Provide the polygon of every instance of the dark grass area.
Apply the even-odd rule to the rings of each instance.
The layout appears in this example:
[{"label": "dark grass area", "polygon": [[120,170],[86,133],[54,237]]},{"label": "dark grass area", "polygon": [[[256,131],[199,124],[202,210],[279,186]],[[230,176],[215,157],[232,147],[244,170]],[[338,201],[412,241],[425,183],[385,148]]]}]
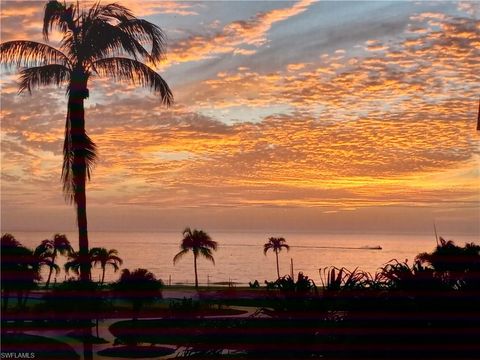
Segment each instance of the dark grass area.
[{"label": "dark grass area", "polygon": [[23,354],[24,358],[28,358],[27,353],[32,358],[46,360],[75,360],[80,359],[79,355],[75,352],[71,346],[60,341],[45,337],[25,334],[21,333],[9,334],[2,332],[1,339],[1,348],[2,354],[14,353],[17,354],[17,358]]},{"label": "dark grass area", "polygon": [[[199,293],[199,300],[186,299],[171,301],[160,300],[146,306],[138,312],[133,312],[126,302],[117,301],[102,314],[101,318],[118,317],[139,318],[134,320],[116,322],[109,329],[116,338],[115,343],[123,345],[109,349],[112,357],[159,357],[152,353],[140,355],[143,352],[161,350],[161,347],[144,345],[169,345],[186,347],[183,357],[205,359],[221,358],[244,359],[308,359],[312,358],[341,359],[475,359],[480,353],[480,322],[479,292],[474,290],[428,289],[421,282],[418,286],[401,289],[349,288],[310,290],[305,291],[297,287],[280,290],[246,291],[233,288]],[[55,325],[62,325],[64,329],[96,325],[92,319],[99,313],[84,309],[76,313],[69,311],[69,307],[54,307],[43,313],[40,307],[23,313],[24,318],[35,315],[35,321],[27,323],[20,319],[14,328],[12,321],[7,323],[11,331],[29,328],[48,329]],[[242,301],[252,301],[263,310],[252,317],[234,317],[245,312],[228,306]],[[98,340],[92,337],[86,341],[92,343]],[[158,318],[154,320],[141,318],[146,316]],[[115,355],[117,351],[124,351],[122,355]],[[226,350],[236,352],[227,355]],[[19,317],[23,312],[15,312]]]},{"label": "dark grass area", "polygon": [[82,342],[87,342],[93,344],[105,344],[109,343],[108,341],[104,339],[90,334],[86,335],[84,335],[82,331],[74,331],[67,333],[67,337],[68,336]]},{"label": "dark grass area", "polygon": [[[209,358],[214,357],[260,359],[276,358],[289,359],[303,359],[319,357],[329,359],[475,359],[480,355],[480,313],[477,302],[470,296],[457,298],[437,296],[422,301],[398,294],[394,297],[391,291],[386,299],[372,291],[368,294],[355,292],[342,294],[342,298],[329,300],[316,298],[308,302],[295,300],[285,306],[285,301],[277,301],[278,308],[266,311],[270,317],[258,318],[236,318],[204,319],[194,318],[124,321],[113,324],[110,328],[111,333],[124,343],[142,343],[169,344],[189,347],[196,350],[189,353],[188,357]],[[241,353],[230,355],[221,352],[226,348]]]}]

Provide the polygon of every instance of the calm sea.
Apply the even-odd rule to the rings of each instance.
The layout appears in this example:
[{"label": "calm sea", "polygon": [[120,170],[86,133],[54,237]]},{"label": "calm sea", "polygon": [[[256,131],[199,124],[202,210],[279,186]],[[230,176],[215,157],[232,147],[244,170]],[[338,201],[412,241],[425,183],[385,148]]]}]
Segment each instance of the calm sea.
[{"label": "calm sea", "polygon": [[[435,235],[393,235],[292,233],[288,234],[260,233],[210,232],[211,238],[219,243],[218,251],[214,254],[216,265],[201,258],[198,263],[199,279],[202,284],[231,281],[242,285],[257,279],[262,285],[265,280],[274,280],[276,276],[276,266],[274,253],[263,254],[263,245],[270,236],[283,236],[291,247],[290,252],[282,251],[279,256],[281,274],[289,274],[292,258],[295,273],[301,271],[321,285],[319,269],[332,265],[352,270],[357,267],[373,273],[392,258],[403,262],[406,258],[411,264],[418,253],[432,251],[435,246]],[[122,268],[146,268],[167,283],[175,284],[180,283],[193,284],[193,255],[189,253],[174,266],[172,260],[179,248],[182,233],[176,232],[148,233],[105,232],[90,232],[90,246],[118,250],[120,256],[124,261]],[[52,237],[53,233],[33,232],[14,232],[15,237],[24,245],[32,248],[39,244],[41,240]],[[452,236],[446,238],[454,240],[457,244],[462,245],[466,242],[478,242],[475,236]],[[107,268],[106,281],[116,281],[120,272],[114,273],[112,268]],[[78,239],[76,233],[66,233],[75,249]],[[100,271],[96,268],[92,273],[93,279],[99,279]],[[63,270],[57,277],[57,281],[63,281],[66,276]],[[383,250],[371,250],[363,247],[381,246]],[[59,265],[63,264],[65,258],[60,256]]]}]

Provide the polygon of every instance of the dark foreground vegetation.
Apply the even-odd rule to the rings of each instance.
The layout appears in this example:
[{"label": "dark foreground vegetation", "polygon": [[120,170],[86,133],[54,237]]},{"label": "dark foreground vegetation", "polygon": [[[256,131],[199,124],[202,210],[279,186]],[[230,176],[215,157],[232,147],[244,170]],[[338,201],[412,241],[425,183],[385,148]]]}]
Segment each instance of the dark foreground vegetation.
[{"label": "dark foreground vegetation", "polygon": [[[163,283],[146,269],[124,270],[118,282],[110,285],[72,280],[37,293],[42,295],[36,302],[25,302],[26,283],[15,289],[16,282],[2,282],[2,302],[6,300],[5,294],[18,295],[17,306],[5,308],[2,317],[2,352],[12,348],[24,352],[49,339],[41,337],[32,338],[25,334],[26,330],[64,329],[68,334],[90,345],[103,342],[95,329],[100,319],[128,317],[132,320],[113,322],[109,329],[115,338],[114,344],[97,354],[112,357],[160,357],[177,351],[177,357],[208,359],[218,358],[253,359],[305,359],[309,358],[354,359],[477,359],[480,353],[480,246],[473,244],[458,246],[441,238],[433,253],[419,254],[412,264],[393,260],[373,275],[357,269],[352,271],[330,267],[320,270],[321,284],[316,284],[307,276],[299,273],[296,279],[286,276],[262,286],[253,282],[250,288],[198,289],[198,300],[186,299],[181,300],[162,299]],[[52,340],[44,349],[54,349],[65,358],[70,358],[68,346]],[[9,275],[26,270],[10,261],[6,264]],[[244,306],[251,307],[249,312],[242,311]]]}]

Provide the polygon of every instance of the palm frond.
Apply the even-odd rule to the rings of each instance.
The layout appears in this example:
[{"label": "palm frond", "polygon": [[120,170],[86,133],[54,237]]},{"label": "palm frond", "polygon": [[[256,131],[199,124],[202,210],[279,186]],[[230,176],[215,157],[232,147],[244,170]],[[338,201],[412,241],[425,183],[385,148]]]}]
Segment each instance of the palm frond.
[{"label": "palm frond", "polygon": [[281,252],[282,248],[286,248],[288,252],[290,248],[290,246],[286,244],[286,240],[285,239],[280,237],[281,238],[270,237],[268,242],[264,244],[264,254],[266,255],[268,251],[268,250],[272,250],[277,253]]},{"label": "palm frond", "polygon": [[74,274],[79,275],[80,271],[80,262],[77,260],[73,260],[66,262],[64,265],[65,272],[68,273],[69,273],[71,270]]},{"label": "palm frond", "polygon": [[183,231],[182,234],[184,237],[191,236],[192,236],[192,231],[190,227],[186,227]]},{"label": "palm frond", "polygon": [[53,249],[53,244],[51,240],[47,239],[41,241],[40,246],[44,246],[42,247]]},{"label": "palm frond", "polygon": [[49,244],[45,242],[45,240],[44,239],[34,250],[34,256],[43,258],[50,257],[53,255],[53,251]]},{"label": "palm frond", "polygon": [[145,20],[135,18],[119,23],[118,27],[128,34],[131,38],[135,39],[142,44],[147,44],[151,46],[150,60],[155,64],[156,64],[165,58],[166,48],[166,37],[162,30],[157,26]]},{"label": "palm frond", "polygon": [[287,244],[281,244],[280,247],[280,251],[282,247],[283,248],[284,248],[288,251],[290,250],[290,246]]},{"label": "palm frond", "polygon": [[116,267],[116,264],[122,265],[123,264],[123,260],[119,257],[118,256],[110,255],[108,260],[110,264],[114,264]]},{"label": "palm frond", "polygon": [[115,273],[116,272],[119,270],[119,265],[118,267],[117,263],[113,262],[109,262],[105,265],[109,265],[113,267]]},{"label": "palm frond", "polygon": [[201,230],[194,230],[194,238],[195,240],[198,244],[198,246],[208,248],[215,250],[217,250],[218,244],[217,242],[211,239],[210,235],[209,235],[205,232]]},{"label": "palm frond", "polygon": [[[91,172],[96,160],[96,146],[95,144],[86,133],[72,135],[71,116],[70,111],[67,111],[67,114],[65,128],[65,135],[63,153],[64,156],[63,161],[61,177],[63,184],[63,188],[65,199],[71,203],[75,202],[75,195],[77,192],[81,178],[90,180]],[[85,161],[85,172],[83,171],[83,167],[76,166],[74,165],[80,161]]]},{"label": "palm frond", "polygon": [[117,3],[113,3],[105,5],[101,5],[99,1],[98,3],[91,7],[87,14],[87,18],[101,18],[107,20],[114,19],[120,21],[124,21],[133,18],[133,15],[129,9]]},{"label": "palm frond", "polygon": [[268,243],[264,244],[264,251],[263,249],[265,256],[269,250],[273,248],[272,244],[271,243]]},{"label": "palm frond", "polygon": [[57,28],[60,32],[65,33],[69,30],[73,30],[75,28],[74,21],[75,16],[78,9],[73,5],[71,5],[67,8],[65,4],[63,4],[58,1],[54,0],[50,0],[45,6],[44,12],[43,27],[43,35],[45,40],[48,41],[48,37],[53,28]]},{"label": "palm frond", "polygon": [[123,81],[149,88],[155,93],[160,95],[162,103],[168,106],[173,103],[173,95],[168,85],[162,77],[152,69],[146,65],[138,61],[128,58],[117,57],[113,58],[107,58],[95,61],[94,63],[95,71],[101,76],[109,76],[116,80]]},{"label": "palm frond", "polygon": [[64,54],[68,56],[72,63],[74,63],[78,56],[78,45],[75,40],[74,36],[72,32],[67,32],[65,33],[64,33],[61,41],[59,47]]},{"label": "palm frond", "polygon": [[181,251],[174,256],[173,260],[173,264],[176,264],[178,261],[179,260],[186,254],[187,254],[189,250],[187,249],[182,249]]},{"label": "palm frond", "polygon": [[72,253],[73,249],[66,235],[62,234],[55,234],[53,240],[55,248],[61,255],[68,255]]},{"label": "palm frond", "polygon": [[1,63],[7,66],[26,67],[39,66],[53,64],[59,64],[71,69],[71,63],[67,56],[62,52],[46,44],[30,41],[18,40],[20,41],[10,41],[0,44],[0,59]]},{"label": "palm frond", "polygon": [[113,25],[99,18],[89,20],[85,20],[82,29],[83,33],[83,39],[80,50],[84,58],[94,61],[103,58],[115,56],[123,56],[127,55],[131,56],[135,59],[143,59],[152,60],[148,52],[136,38],[116,25]]},{"label": "palm frond", "polygon": [[30,94],[33,88],[37,88],[41,86],[52,85],[60,86],[65,83],[69,81],[70,77],[70,72],[65,66],[61,65],[54,64],[52,65],[45,65],[37,67],[32,67],[23,69],[20,73],[19,93],[23,93],[26,89]]},{"label": "palm frond", "polygon": [[210,249],[203,247],[202,247],[198,250],[200,250],[200,254],[204,257],[209,260],[214,264],[215,264],[215,262],[214,258]]}]

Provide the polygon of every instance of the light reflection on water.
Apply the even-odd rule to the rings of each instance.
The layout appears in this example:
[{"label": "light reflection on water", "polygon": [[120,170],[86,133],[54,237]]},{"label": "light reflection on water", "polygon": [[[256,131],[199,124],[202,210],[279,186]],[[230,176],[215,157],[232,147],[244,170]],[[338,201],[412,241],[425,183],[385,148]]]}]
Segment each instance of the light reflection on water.
[{"label": "light reflection on water", "polygon": [[[345,267],[350,270],[357,268],[374,273],[381,266],[392,259],[403,261],[407,259],[411,264],[418,253],[432,251],[435,246],[435,237],[430,235],[329,234],[301,233],[279,234],[269,233],[242,233],[210,232],[211,238],[219,243],[219,250],[214,254],[216,266],[202,258],[198,262],[199,281],[203,284],[230,281],[245,284],[256,279],[262,284],[266,280],[274,280],[276,276],[275,254],[270,251],[266,257],[263,253],[263,245],[270,236],[283,236],[291,247],[290,252],[282,251],[279,256],[281,274],[290,274],[290,260],[293,259],[295,273],[302,271],[317,283],[321,284],[318,269],[328,266]],[[181,233],[168,232],[158,233],[90,232],[90,247],[104,247],[117,249],[124,262],[122,268],[134,269],[140,267],[148,269],[167,283],[171,277],[171,283],[193,283],[193,255],[188,254],[174,266],[172,260],[179,249]],[[13,235],[24,245],[32,248],[39,244],[41,240],[52,237],[53,233],[35,232],[14,232]],[[456,244],[462,245],[466,242],[476,242],[475,236],[452,236],[446,238],[454,240]],[[111,267],[106,270],[105,281],[116,281],[120,272],[114,273]],[[66,233],[74,248],[78,247],[78,239],[76,233]],[[98,269],[93,270],[92,276],[95,281],[100,278],[102,272]],[[360,249],[362,246],[381,246],[382,250]],[[62,271],[56,281],[63,281],[66,275],[62,267]],[[59,257],[58,263],[62,266],[65,261],[65,257]],[[43,270],[43,279],[47,279],[48,271]]]}]

